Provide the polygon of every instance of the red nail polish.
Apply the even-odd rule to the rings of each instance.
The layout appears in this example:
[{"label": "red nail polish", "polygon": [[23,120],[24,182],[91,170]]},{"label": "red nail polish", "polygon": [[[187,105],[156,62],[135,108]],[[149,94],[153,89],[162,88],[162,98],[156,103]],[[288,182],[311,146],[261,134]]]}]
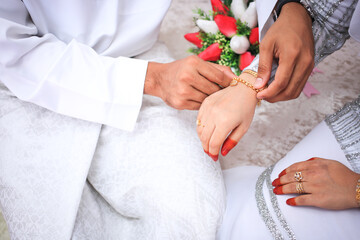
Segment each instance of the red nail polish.
[{"label": "red nail polish", "polygon": [[286,202],[288,205],[292,206],[296,206],[295,198],[289,198],[291,199],[287,199]]},{"label": "red nail polish", "polygon": [[219,160],[218,159],[218,155],[212,155],[211,153],[207,154],[215,161]]},{"label": "red nail polish", "polygon": [[284,175],[286,174],[286,169],[284,170],[279,174],[279,178]]},{"label": "red nail polish", "polygon": [[280,187],[275,187],[273,190],[274,193],[278,195],[284,194],[283,193],[282,186],[278,186]]},{"label": "red nail polish", "polygon": [[307,161],[315,160],[315,157],[308,159]]},{"label": "red nail polish", "polygon": [[204,151],[208,156],[209,154],[209,152],[205,150]]},{"label": "red nail polish", "polygon": [[224,157],[225,156],[227,155],[229,151],[237,145],[237,142],[229,138],[227,138],[224,143],[222,147],[221,153]]},{"label": "red nail polish", "polygon": [[277,186],[282,185],[280,183],[280,179],[279,178],[275,179],[272,183],[272,185],[276,187]]}]

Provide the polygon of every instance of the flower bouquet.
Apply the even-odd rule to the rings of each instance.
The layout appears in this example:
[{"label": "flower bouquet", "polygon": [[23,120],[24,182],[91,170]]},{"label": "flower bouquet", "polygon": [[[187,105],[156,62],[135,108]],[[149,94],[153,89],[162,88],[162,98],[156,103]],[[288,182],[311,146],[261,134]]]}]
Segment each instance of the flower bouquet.
[{"label": "flower bouquet", "polygon": [[208,14],[199,8],[194,12],[198,15],[194,19],[196,25],[200,30],[194,33],[189,33],[184,35],[185,39],[197,46],[188,50],[197,55],[204,60],[214,62],[222,65],[231,67],[235,74],[239,75],[244,68],[248,66],[259,52],[259,33],[257,25],[257,15],[255,2],[251,0],[211,0],[212,10]]}]

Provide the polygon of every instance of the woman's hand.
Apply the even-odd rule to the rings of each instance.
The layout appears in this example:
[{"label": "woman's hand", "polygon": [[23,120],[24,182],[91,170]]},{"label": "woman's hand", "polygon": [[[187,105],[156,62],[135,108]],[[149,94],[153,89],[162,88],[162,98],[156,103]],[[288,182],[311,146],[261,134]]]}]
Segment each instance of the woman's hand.
[{"label": "woman's hand", "polygon": [[[237,143],[246,132],[251,124],[257,102],[255,91],[241,83],[238,83],[238,85],[225,88],[213,94],[206,98],[200,108],[198,116],[198,124],[197,131],[204,150],[215,162],[217,160],[221,145],[223,144],[221,153],[225,156]],[[255,78],[249,74],[245,73],[239,77],[252,84],[254,83]]]},{"label": "woman's hand", "polygon": [[291,198],[286,201],[288,205],[297,206],[301,205],[306,206],[314,206],[329,209],[338,210],[358,207],[355,196],[356,196],[355,189],[356,189],[357,181],[360,177],[360,174],[355,173],[345,166],[337,161],[318,158],[313,158],[306,161],[296,163],[287,168],[279,174],[279,177],[273,181],[274,191],[275,194],[294,194],[298,193],[297,188],[298,181],[295,178],[295,172],[301,172],[302,179],[301,182],[305,194],[302,194],[295,198]]}]

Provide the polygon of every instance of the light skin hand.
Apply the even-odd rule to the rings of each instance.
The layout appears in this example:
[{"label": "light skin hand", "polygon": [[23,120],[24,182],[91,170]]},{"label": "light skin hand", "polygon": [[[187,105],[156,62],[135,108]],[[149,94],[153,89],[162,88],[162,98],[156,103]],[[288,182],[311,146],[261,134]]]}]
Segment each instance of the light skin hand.
[{"label": "light skin hand", "polygon": [[[232,149],[247,131],[252,121],[257,102],[256,96],[256,92],[248,87],[241,83],[237,83],[239,85],[225,88],[213,94],[205,99],[199,111],[197,119],[202,123],[197,128],[197,132],[205,152],[216,161],[221,147],[223,145],[221,154],[225,155]],[[251,83],[255,82],[255,78],[249,74],[244,74],[240,75],[241,78]]]},{"label": "light skin hand", "polygon": [[265,99],[270,102],[275,102],[288,100],[297,98],[303,89],[311,73],[314,66],[314,42],[312,30],[312,24],[311,19],[305,8],[301,4],[292,2],[285,4],[282,8],[281,13],[278,19],[270,28],[263,39],[260,44],[260,56],[258,72],[258,78],[255,84],[256,88],[260,89],[266,86],[270,78],[272,63],[275,57],[278,61],[278,68],[276,72],[274,81],[270,84],[268,88],[257,94],[257,99]]},{"label": "light skin hand", "polygon": [[186,58],[169,63],[163,64],[161,63],[149,62],[144,89],[144,93],[162,98],[165,103],[176,109],[183,110],[181,109],[195,110],[199,109],[201,104],[206,97],[222,89],[218,85],[225,87],[229,85],[233,77],[233,73],[231,72],[230,68],[203,61],[203,60],[196,56],[191,56]]},{"label": "light skin hand", "polygon": [[303,178],[302,183],[306,194],[299,195],[298,197],[288,199],[287,204],[295,206],[313,206],[328,209],[338,210],[358,207],[355,196],[356,196],[355,190],[357,181],[360,177],[360,175],[354,172],[339,162],[337,161],[319,158],[312,158],[312,159],[294,164],[287,168],[281,173],[280,173],[278,178],[273,181],[274,189],[274,193],[279,194],[292,194],[297,193],[296,188],[297,183],[294,178],[295,172],[301,171]]}]

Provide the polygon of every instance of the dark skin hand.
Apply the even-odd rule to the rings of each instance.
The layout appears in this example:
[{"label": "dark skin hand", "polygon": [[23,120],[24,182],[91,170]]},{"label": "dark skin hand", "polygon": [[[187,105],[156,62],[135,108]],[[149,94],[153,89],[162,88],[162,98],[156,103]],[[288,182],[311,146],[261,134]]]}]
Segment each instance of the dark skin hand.
[{"label": "dark skin hand", "polygon": [[314,66],[314,41],[312,31],[312,22],[310,17],[306,10],[301,4],[291,2],[283,6],[279,17],[276,21],[270,28],[263,39],[260,44],[260,56],[258,72],[258,78],[254,86],[260,89],[265,87],[270,77],[272,64],[275,57],[278,61],[279,65],[275,75],[274,81],[270,84],[268,88],[256,94],[258,99],[265,99],[270,102],[284,101],[297,98],[300,94],[306,83],[311,73]]},{"label": "dark skin hand", "polygon": [[161,63],[149,62],[146,78],[145,80],[144,93],[162,98],[165,103],[176,109],[183,110],[181,109],[195,110],[199,109],[202,103],[206,97],[218,91],[223,87],[227,87],[235,75],[231,71],[230,67],[221,66],[217,64],[206,62],[196,56],[189,56],[189,57],[169,63]]}]

